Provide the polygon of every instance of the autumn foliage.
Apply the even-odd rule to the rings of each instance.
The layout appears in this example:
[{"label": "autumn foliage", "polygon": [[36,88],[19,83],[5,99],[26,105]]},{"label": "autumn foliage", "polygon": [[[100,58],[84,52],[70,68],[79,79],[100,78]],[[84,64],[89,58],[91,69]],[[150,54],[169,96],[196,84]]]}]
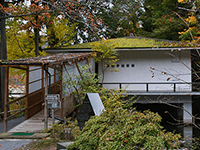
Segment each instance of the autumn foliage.
[{"label": "autumn foliage", "polygon": [[52,0],[48,1],[31,0],[31,1],[22,2],[24,1],[18,1],[15,3],[9,3],[8,7],[3,7],[0,3],[0,8],[4,15],[2,18],[20,17],[21,20],[29,21],[27,22],[22,23],[22,25],[25,29],[29,29],[36,28],[40,29],[44,28],[44,26],[48,25],[53,24],[52,16],[56,17],[56,16],[60,15],[64,17],[75,21],[82,22],[86,24],[90,27],[91,31],[96,31],[97,27],[102,25],[102,20],[95,17],[95,11],[96,9],[93,3],[89,1],[82,3],[78,1],[58,1]]}]

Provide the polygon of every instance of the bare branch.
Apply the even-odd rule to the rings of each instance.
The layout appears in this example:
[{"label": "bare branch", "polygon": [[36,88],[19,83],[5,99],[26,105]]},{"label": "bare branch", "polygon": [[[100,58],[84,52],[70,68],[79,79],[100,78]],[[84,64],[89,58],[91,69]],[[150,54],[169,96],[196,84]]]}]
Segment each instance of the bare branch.
[{"label": "bare branch", "polygon": [[173,13],[176,14],[187,26],[189,30],[190,35],[192,39],[192,40],[194,43],[195,48],[198,54],[199,57],[200,55],[200,53],[198,49],[197,50],[197,45],[195,41],[191,31],[190,28],[189,24],[176,12]]},{"label": "bare branch", "polygon": [[[20,15],[11,15],[6,13],[6,15],[4,16],[0,16],[0,19],[6,19],[10,18],[21,17],[34,15],[38,15],[44,13],[55,13],[55,11],[53,10],[51,11],[42,11],[35,13],[19,14]],[[56,12],[59,14],[61,13]]]},{"label": "bare branch", "polygon": [[198,12],[195,10],[189,9],[181,7],[178,7],[178,9],[184,10],[192,12]]}]

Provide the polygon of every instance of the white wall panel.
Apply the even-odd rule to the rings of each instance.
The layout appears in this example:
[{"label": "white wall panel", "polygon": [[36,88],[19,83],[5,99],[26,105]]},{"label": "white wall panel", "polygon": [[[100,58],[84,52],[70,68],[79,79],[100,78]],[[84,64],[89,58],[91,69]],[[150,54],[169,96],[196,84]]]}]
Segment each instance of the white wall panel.
[{"label": "white wall panel", "polygon": [[40,89],[41,89],[42,81],[41,79],[40,81],[39,81],[29,84],[29,93],[31,93]]},{"label": "white wall panel", "polygon": [[[40,67],[29,67],[29,83],[30,83],[32,84],[29,84],[29,93],[36,91],[42,88],[41,85],[42,87],[42,80],[39,80],[40,79],[42,78],[42,68]],[[38,80],[40,81],[35,82],[34,81],[35,81]],[[35,83],[31,83],[32,82],[34,82]]]},{"label": "white wall panel", "polygon": [[[128,51],[124,52],[119,52],[119,59],[120,59],[115,67],[109,66],[105,72],[104,81],[105,82],[145,82],[143,83],[150,82],[186,82],[191,82],[191,66],[190,51],[185,52],[183,51],[179,52],[179,57],[181,61],[174,61],[174,59],[169,55],[165,53],[168,51]],[[150,85],[149,90],[171,90],[173,89],[173,85]],[[179,84],[176,89],[180,91],[183,90],[188,91],[192,90],[190,85],[183,85]],[[137,85],[129,85],[127,89],[128,90],[134,89],[143,90],[143,88],[146,88],[140,85],[135,84]],[[114,68],[118,68],[119,72],[112,72],[109,70]],[[99,72],[101,72],[101,65],[99,65]],[[154,70],[150,69],[154,67]]]},{"label": "white wall panel", "polygon": [[[64,67],[63,68],[63,84],[64,83],[63,86],[63,97],[74,91],[75,90],[72,86],[69,90],[68,85],[67,83],[64,82],[66,82],[66,78],[68,78],[68,72],[70,76],[73,74],[75,75],[79,75],[79,72],[77,68],[75,63],[69,65],[65,65],[65,66],[67,70],[67,73]],[[85,60],[79,62],[78,63],[80,66],[87,65],[87,61]],[[77,81],[79,80],[74,76],[71,77],[74,77],[70,79],[72,80]],[[91,59],[90,61],[93,65],[94,63],[94,59]],[[76,87],[77,88],[79,88],[78,84]],[[86,70],[89,71],[89,70],[90,69]]]},{"label": "white wall panel", "polygon": [[[29,72],[29,82],[31,82],[42,78],[42,71],[41,67],[30,67],[29,70],[30,74]],[[38,70],[35,70],[36,69]]]}]

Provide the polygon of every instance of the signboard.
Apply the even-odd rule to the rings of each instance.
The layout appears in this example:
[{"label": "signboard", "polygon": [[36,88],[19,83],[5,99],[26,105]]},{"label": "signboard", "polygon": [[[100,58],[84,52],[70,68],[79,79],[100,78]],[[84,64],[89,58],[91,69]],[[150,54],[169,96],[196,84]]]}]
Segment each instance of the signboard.
[{"label": "signboard", "polygon": [[87,93],[87,96],[90,102],[95,115],[98,116],[105,110],[104,106],[98,93]]},{"label": "signboard", "polygon": [[58,94],[49,94],[45,96],[45,100],[47,101],[47,108],[53,108],[51,109],[56,108],[61,108],[60,104],[61,106],[60,99],[60,95]]}]

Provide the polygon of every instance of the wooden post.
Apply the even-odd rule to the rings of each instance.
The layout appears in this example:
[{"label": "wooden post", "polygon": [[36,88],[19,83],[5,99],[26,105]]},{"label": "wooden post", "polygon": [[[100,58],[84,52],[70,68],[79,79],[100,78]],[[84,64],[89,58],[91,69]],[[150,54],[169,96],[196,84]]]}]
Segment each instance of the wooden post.
[{"label": "wooden post", "polygon": [[4,101],[4,132],[7,132],[7,122],[6,118],[8,117],[8,107],[7,103],[9,102],[8,90],[9,80],[9,67],[5,67],[5,86]]},{"label": "wooden post", "polygon": [[29,113],[28,109],[29,105],[28,103],[28,99],[29,95],[28,97],[29,91],[29,66],[27,66],[26,75],[26,96],[27,94],[26,98],[26,102],[25,105],[26,103],[26,108],[27,108],[25,112],[25,119],[28,119],[29,116],[28,111]]},{"label": "wooden post", "polygon": [[[63,85],[63,67],[65,66],[61,65],[61,75],[60,73],[61,77],[60,88],[60,101],[61,105],[60,112],[60,118],[61,118],[65,117],[62,115],[63,113],[62,114],[63,110],[63,105],[62,96],[63,90],[62,92],[63,88],[62,89]],[[65,65],[65,64],[64,63],[64,65]]]},{"label": "wooden post", "polygon": [[[44,129],[48,129],[48,116],[47,103],[46,98],[45,98],[48,93],[48,74],[45,70],[45,92],[44,97],[45,95],[44,100],[44,114],[45,120],[44,125]],[[48,70],[48,66],[45,65],[46,70]]]},{"label": "wooden post", "polygon": [[54,67],[54,83],[56,83],[56,69]]},{"label": "wooden post", "polygon": [[42,66],[42,85],[41,85],[43,89],[44,87],[44,68]]}]

